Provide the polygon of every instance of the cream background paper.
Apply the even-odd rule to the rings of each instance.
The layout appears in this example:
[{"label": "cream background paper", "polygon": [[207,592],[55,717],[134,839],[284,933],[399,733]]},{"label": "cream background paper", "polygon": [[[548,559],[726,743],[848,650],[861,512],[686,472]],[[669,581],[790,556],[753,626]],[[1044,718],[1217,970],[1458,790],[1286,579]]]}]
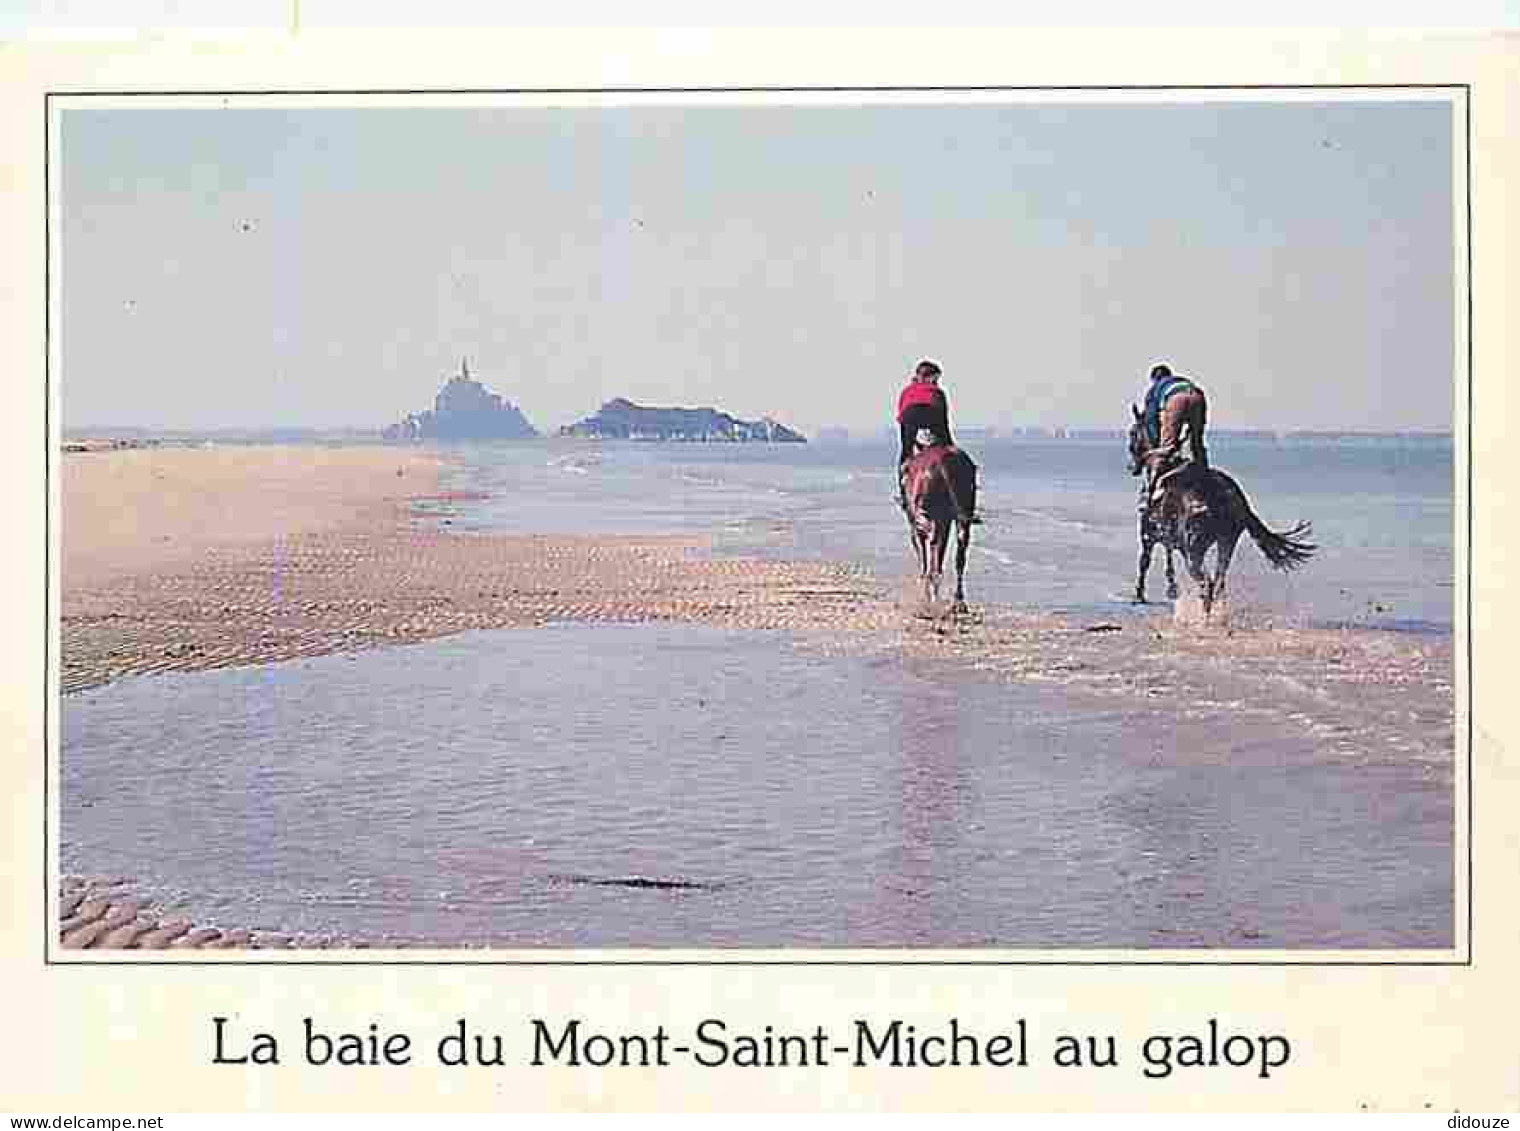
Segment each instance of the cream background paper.
[{"label": "cream background paper", "polygon": [[[1512,964],[1519,951],[1520,777],[1515,708],[1504,699],[1517,605],[1505,591],[1509,467],[1510,279],[1517,259],[1511,186],[1520,118],[1520,51],[1515,37],[1368,37],[1271,33],[905,31],[742,31],[307,33],[230,43],[41,44],[0,50],[0,245],[8,251],[0,323],[11,410],[0,419],[0,452],[17,531],[0,597],[10,645],[3,651],[5,804],[0,934],[7,1006],[0,1036],[0,1109],[37,1114],[267,1109],[404,1111],[441,1108],[859,1108],[1515,1111],[1520,1101]],[[387,965],[382,953],[364,963],[271,964],[263,955],[200,963],[60,960],[46,945],[53,894],[43,882],[45,742],[44,630],[56,655],[57,591],[45,605],[43,140],[45,92],[933,85],[1466,84],[1470,88],[1474,417],[1458,384],[1457,450],[1473,452],[1473,811],[1459,773],[1457,951],[1418,955],[1236,955],[1266,964],[1157,964],[1185,956],[1104,954],[1127,965],[1031,964],[1072,955],[955,956],[952,951],[894,956],[783,952],[659,955],[678,964],[625,965],[635,952],[555,954],[556,966],[516,953],[517,965]],[[1027,1069],[580,1069],[527,1067],[529,1019],[583,1019],[601,1031],[689,1030],[707,1016],[758,1034],[765,1026],[844,1033],[855,1017],[936,1027],[954,1015],[969,1029],[997,1033],[1026,1018],[1038,1054]],[[1294,1060],[1266,1081],[1243,1069],[1192,1070],[1148,1080],[1138,1053],[1145,1035],[1199,1033],[1212,1016],[1232,1032],[1288,1035]],[[408,1031],[415,1062],[392,1068],[307,1067],[300,1053],[301,1019],[310,1015],[325,1029]],[[459,1018],[506,1039],[508,1067],[439,1068],[430,1046]],[[213,1066],[212,1016],[280,1037],[283,1064],[265,1068]],[[1043,1055],[1059,1033],[1115,1035],[1122,1061],[1116,1069],[1057,1069]],[[1459,292],[1458,373],[1466,374],[1466,294]],[[1467,833],[1472,832],[1472,933],[1467,936]],[[1459,687],[1469,687],[1458,616]],[[1459,761],[1467,755],[1465,713],[1459,706]],[[453,964],[482,958],[443,951],[430,957]],[[1459,454],[1458,515],[1468,500]]]}]

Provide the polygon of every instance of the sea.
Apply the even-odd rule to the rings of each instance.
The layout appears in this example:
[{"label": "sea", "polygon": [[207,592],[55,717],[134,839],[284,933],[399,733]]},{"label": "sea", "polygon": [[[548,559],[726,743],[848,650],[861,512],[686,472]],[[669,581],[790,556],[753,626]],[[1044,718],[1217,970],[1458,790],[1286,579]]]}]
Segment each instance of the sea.
[{"label": "sea", "polygon": [[[882,442],[759,445],[565,442],[465,447],[449,486],[491,496],[455,520],[465,527],[519,531],[634,533],[681,531],[716,535],[719,547],[735,552],[848,561],[890,578],[909,566],[902,519],[893,502],[896,445]],[[1247,542],[1236,556],[1229,578],[1254,605],[1314,626],[1355,625],[1391,631],[1450,633],[1453,625],[1455,516],[1454,455],[1450,439],[1259,440],[1211,439],[1211,461],[1237,478],[1264,522],[1279,531],[1306,520],[1320,549],[1311,569],[1286,575],[1273,572]],[[1130,605],[1137,563],[1137,479],[1129,476],[1123,437],[1077,440],[994,440],[966,446],[979,466],[980,513],[968,585],[978,599],[1035,611],[1120,613]],[[1152,566],[1153,595],[1162,596],[1160,554]]]},{"label": "sea", "polygon": [[[1056,679],[1012,680],[933,658],[805,647],[784,633],[677,624],[569,624],[478,632],[402,647],[247,668],[138,677],[66,697],[62,705],[60,853],[65,871],[122,876],[164,909],[207,922],[395,946],[505,950],[777,953],[930,951],[947,954],[1448,950],[1460,940],[1454,840],[1457,769],[1450,726],[1423,714],[1340,702],[1309,673],[1229,686],[1230,660],[1215,664],[1222,691],[1206,703],[1094,695]],[[913,569],[893,490],[895,447],[885,443],[659,444],[552,441],[453,446],[445,488],[473,496],[431,516],[462,530],[547,533],[690,533],[712,538],[715,552],[849,562],[890,583]],[[1455,452],[1446,439],[1237,440],[1213,440],[1211,459],[1235,476],[1269,527],[1310,521],[1319,555],[1296,575],[1274,574],[1247,541],[1231,569],[1232,603],[1255,613],[1256,632],[1352,631],[1388,651],[1452,643],[1456,609]],[[965,584],[972,609],[1007,609],[1131,626],[1170,616],[1158,554],[1147,607],[1134,604],[1137,498],[1121,439],[973,441],[982,501]]]}]

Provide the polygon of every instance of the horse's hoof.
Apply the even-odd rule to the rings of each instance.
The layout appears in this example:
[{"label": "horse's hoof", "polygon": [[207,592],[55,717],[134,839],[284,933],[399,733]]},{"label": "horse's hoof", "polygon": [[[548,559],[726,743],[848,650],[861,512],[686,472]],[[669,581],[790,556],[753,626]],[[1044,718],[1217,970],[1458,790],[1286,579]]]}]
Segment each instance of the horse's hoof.
[{"label": "horse's hoof", "polygon": [[969,609],[967,603],[961,599],[957,599],[952,606],[952,614],[959,616],[969,614]]}]

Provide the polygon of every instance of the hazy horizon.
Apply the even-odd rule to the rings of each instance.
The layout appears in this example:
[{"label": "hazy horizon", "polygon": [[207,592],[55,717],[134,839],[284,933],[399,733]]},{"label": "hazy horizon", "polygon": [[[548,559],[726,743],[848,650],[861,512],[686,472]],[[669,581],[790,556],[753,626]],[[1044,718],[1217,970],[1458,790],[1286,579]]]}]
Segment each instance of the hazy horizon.
[{"label": "hazy horizon", "polygon": [[1444,431],[1452,427],[1454,322],[1452,132],[1447,102],[1314,102],[547,108],[61,109],[57,159],[60,392],[66,429],[377,429],[425,407],[460,363],[549,434],[620,395],[641,403],[714,407],[744,418],[771,416],[812,436],[825,427],[872,435],[889,425],[897,388],[919,356],[938,358],[959,427],[1120,428],[1152,362],[1163,359],[1205,385],[1214,429]]},{"label": "hazy horizon", "polygon": [[[365,425],[302,426],[298,425],[243,426],[235,425],[194,428],[101,422],[64,426],[64,438],[101,440],[139,436],[171,439],[220,436],[260,438],[274,436],[380,436],[381,428]],[[1037,425],[1027,424],[989,425],[970,420],[954,424],[957,435],[1016,440],[1034,435],[1058,438],[1058,432],[1079,438],[1097,433],[1122,437],[1127,430],[1121,425],[1076,422],[1062,425]],[[1453,439],[1454,431],[1451,426],[1398,429],[1344,428],[1299,428],[1267,429],[1223,426],[1209,429],[1212,436],[1360,436],[1372,438],[1397,437]],[[824,423],[803,434],[810,440],[838,438],[842,432],[848,441],[898,441],[896,424],[851,428],[844,425]],[[525,443],[560,438],[558,429],[535,426],[541,435],[519,439],[431,440],[435,443]]]}]

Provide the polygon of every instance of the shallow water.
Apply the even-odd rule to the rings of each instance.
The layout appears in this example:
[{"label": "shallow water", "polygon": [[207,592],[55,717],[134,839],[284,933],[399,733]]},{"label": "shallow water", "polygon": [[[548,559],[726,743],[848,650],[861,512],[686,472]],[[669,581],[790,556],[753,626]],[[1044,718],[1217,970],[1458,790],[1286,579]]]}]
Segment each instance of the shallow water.
[{"label": "shallow water", "polygon": [[[855,561],[888,578],[909,568],[904,526],[892,500],[896,446],[877,442],[796,445],[608,444],[558,440],[524,444],[473,445],[452,449],[462,462],[452,476],[456,486],[490,493],[489,500],[464,505],[453,521],[464,527],[553,532],[717,532],[721,550]],[[1214,464],[1234,474],[1267,525],[1280,530],[1307,519],[1321,551],[1308,567],[1290,576],[1273,572],[1247,539],[1235,557],[1229,580],[1238,598],[1276,616],[1309,625],[1351,625],[1398,631],[1451,633],[1454,614],[1454,453],[1449,440],[1261,441],[1221,436],[1210,445]],[[1045,611],[1121,613],[1134,588],[1136,564],[1136,480],[1129,476],[1121,440],[1018,440],[1005,438],[966,444],[979,464],[984,524],[975,530],[967,583],[972,599]],[[1159,600],[1165,587],[1159,552],[1150,573],[1150,594]]]},{"label": "shallow water", "polygon": [[565,626],[480,633],[387,650],[244,669],[130,679],[64,700],[62,850],[65,869],[122,873],[147,894],[207,921],[384,942],[498,946],[1449,947],[1453,937],[1451,779],[1397,751],[1370,745],[1352,758],[1284,715],[1239,719],[1222,706],[1189,709],[1085,699],[1069,688],[1014,685],[938,663],[868,655],[820,655],[779,635],[684,626]]},{"label": "shallow water", "polygon": [[[1231,571],[1231,605],[1242,631],[1161,662],[1142,645],[1169,610],[1128,605],[1135,560],[1134,487],[1115,441],[968,444],[980,462],[985,525],[977,528],[966,585],[994,631],[997,609],[1066,613],[1077,623],[1116,626],[1069,666],[1013,640],[1010,670],[830,642],[684,625],[568,625],[473,634],[422,644],[252,668],[131,679],[63,699],[62,850],[66,870],[127,875],[147,895],[200,921],[377,942],[539,947],[1450,947],[1453,941],[1452,454],[1449,443],[1271,444],[1219,439],[1213,459],[1236,475],[1270,526],[1311,519],[1322,553],[1291,578],[1271,573],[1248,543]],[[454,528],[556,533],[692,533],[714,537],[718,552],[856,562],[890,583],[909,569],[887,444],[770,446],[549,443],[460,446],[446,487],[485,494],[438,508]],[[1340,667],[1287,639],[1294,627],[1370,628]],[[1403,676],[1359,681],[1353,662]],[[1165,580],[1158,556],[1149,590],[1159,600]],[[1136,691],[1122,680],[1138,671],[1153,685]]]}]

